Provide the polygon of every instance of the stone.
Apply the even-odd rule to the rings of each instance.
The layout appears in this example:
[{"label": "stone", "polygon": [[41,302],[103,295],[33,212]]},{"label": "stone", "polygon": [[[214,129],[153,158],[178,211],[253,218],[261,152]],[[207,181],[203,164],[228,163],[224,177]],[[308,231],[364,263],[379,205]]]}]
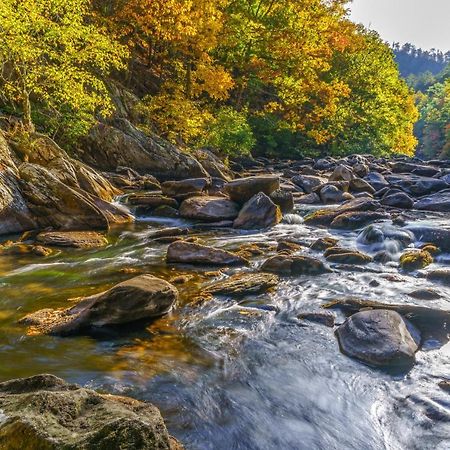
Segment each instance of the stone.
[{"label": "stone", "polygon": [[424,243],[428,244],[432,244],[436,246],[441,250],[445,252],[450,252],[450,228],[440,227],[422,226],[412,225],[407,228],[413,235],[415,240]]},{"label": "stone", "polygon": [[20,242],[15,243],[11,242],[7,242],[0,245],[0,255],[14,256],[33,255],[44,257],[50,256],[53,252],[51,249],[38,245],[25,244]]},{"label": "stone", "polygon": [[282,189],[279,189],[271,193],[270,198],[275,205],[279,206],[282,214],[286,214],[291,213],[294,209],[294,197],[292,193]]},{"label": "stone", "polygon": [[338,244],[338,239],[333,238],[329,237],[324,237],[326,238],[320,238],[315,241],[311,244],[310,248],[315,251],[324,251],[329,248],[332,247],[336,246],[337,242]]},{"label": "stone", "polygon": [[374,211],[379,207],[379,203],[377,201],[365,198],[360,198],[345,203],[337,208],[323,209],[317,211],[305,217],[305,224],[316,226],[329,226],[336,217],[342,214],[357,211]]},{"label": "stone", "polygon": [[329,179],[329,181],[346,181],[350,182],[353,178],[354,176],[351,168],[345,165],[341,164],[337,166],[336,166],[332,174]]},{"label": "stone", "polygon": [[278,285],[279,279],[277,275],[264,273],[239,273],[214,283],[206,288],[204,291],[211,294],[235,297],[242,297],[248,295],[256,295],[261,294]]},{"label": "stone", "polygon": [[312,193],[314,188],[326,183],[326,179],[316,176],[302,175],[298,175],[290,179],[294,184],[298,186],[307,194]]},{"label": "stone", "polygon": [[358,251],[346,249],[336,248],[329,248],[325,253],[326,260],[331,263],[339,264],[343,264],[364,265],[369,263],[373,261],[373,258],[368,255],[362,253]]},{"label": "stone", "polygon": [[46,450],[61,449],[74,450],[78,449],[91,450],[97,449],[148,450],[182,450],[182,446],[168,434],[164,422],[158,409],[150,403],[141,402],[131,398],[98,393],[64,381],[52,375],[42,374],[31,377],[12,380],[0,383],[0,448],[12,450]]},{"label": "stone", "polygon": [[178,241],[169,245],[166,258],[168,263],[179,263],[205,265],[228,265],[232,266],[247,265],[248,261],[240,256],[224,250],[189,242],[182,241]]},{"label": "stone", "polygon": [[426,275],[427,279],[431,281],[435,281],[450,286],[450,269],[434,269],[436,270],[429,271]]},{"label": "stone", "polygon": [[320,324],[330,328],[334,327],[335,323],[335,315],[329,312],[310,312],[308,313],[302,313],[297,316],[299,320],[312,322]]},{"label": "stone", "polygon": [[321,200],[318,194],[316,193],[312,193],[310,194],[304,195],[300,197],[297,201],[298,204],[317,204],[321,203]]},{"label": "stone", "polygon": [[425,177],[410,174],[406,175],[398,174],[396,175],[386,175],[386,180],[392,185],[396,186],[407,193],[415,197],[426,196],[430,195],[434,193],[448,189],[448,185],[443,180],[435,178]]},{"label": "stone", "polygon": [[130,167],[140,174],[151,174],[159,180],[179,180],[190,178],[208,177],[207,173],[200,163],[193,157],[183,152],[175,146],[152,133],[139,130],[126,119],[118,118],[109,124],[99,123],[91,129],[89,135],[82,140],[78,154],[87,164],[105,171],[114,172],[118,166]]},{"label": "stone", "polygon": [[433,263],[433,257],[428,251],[424,250],[409,250],[400,255],[400,267],[405,271],[409,272],[418,270],[423,268]]},{"label": "stone", "polygon": [[154,209],[152,212],[153,215],[159,217],[163,217],[174,218],[179,217],[179,213],[178,209],[165,205],[161,205]]},{"label": "stone", "polygon": [[389,187],[389,183],[381,173],[375,172],[374,173],[373,171],[368,173],[365,179],[376,191],[378,191],[384,188]]},{"label": "stone", "polygon": [[277,255],[266,260],[261,267],[261,270],[282,275],[320,275],[326,273],[330,273],[331,269],[324,265],[323,262],[318,259],[302,255],[297,256],[283,255]]},{"label": "stone", "polygon": [[291,254],[297,252],[302,249],[302,245],[298,244],[298,243],[285,240],[278,242],[276,251],[278,253]]},{"label": "stone", "polygon": [[386,241],[396,241],[400,247],[406,247],[414,241],[414,237],[413,233],[407,230],[398,228],[388,224],[372,224],[369,225],[361,231],[357,238],[358,242],[365,245],[377,243],[383,243]]},{"label": "stone", "polygon": [[146,273],[118,284],[108,290],[82,299],[70,308],[58,310],[44,309],[28,315],[21,319],[20,323],[30,326],[33,332],[65,336],[87,332],[105,327],[116,326],[139,321],[150,320],[162,316],[170,311],[178,299],[178,290],[169,283]]},{"label": "stone", "polygon": [[206,178],[196,178],[194,179],[189,179],[174,181],[166,181],[161,184],[161,188],[163,195],[179,199],[183,199],[203,193],[210,183],[210,180]]},{"label": "stone", "polygon": [[191,198],[184,200],[180,207],[180,215],[185,218],[196,220],[213,222],[225,220],[233,220],[239,215],[239,208],[238,204],[224,197],[191,197]]},{"label": "stone", "polygon": [[279,223],[282,219],[282,215],[279,207],[273,203],[267,195],[262,192],[259,192],[246,203],[245,203],[234,222],[233,227],[241,229],[263,229],[271,227]]},{"label": "stone", "polygon": [[230,199],[240,204],[244,204],[254,196],[260,192],[264,193],[268,196],[280,188],[280,180],[278,176],[268,175],[256,176],[237,179],[230,182],[225,185],[225,192],[229,195]]},{"label": "stone", "polygon": [[126,203],[132,206],[142,207],[150,209],[156,208],[160,206],[169,206],[173,208],[178,208],[178,202],[174,199],[160,194],[154,193],[134,193],[129,195],[125,199]]},{"label": "stone", "polygon": [[361,193],[361,192],[365,193],[374,194],[376,191],[368,182],[361,178],[355,177],[350,181],[350,185],[349,187],[352,192],[354,192]]},{"label": "stone", "polygon": [[413,298],[420,300],[436,300],[442,297],[438,292],[430,288],[423,288],[421,289],[417,289],[413,291],[408,293],[407,295]]},{"label": "stone", "polygon": [[450,190],[446,190],[422,198],[414,203],[414,208],[420,210],[432,211],[443,212],[450,212]]},{"label": "stone", "polygon": [[36,242],[44,245],[60,247],[87,248],[93,248],[102,247],[108,244],[108,241],[104,235],[100,233],[91,231],[77,231],[73,232],[53,231],[40,232],[36,237]]},{"label": "stone", "polygon": [[337,187],[333,185],[328,184],[321,188],[319,195],[323,203],[339,203],[344,201],[353,199],[353,196],[347,192],[343,192]]},{"label": "stone", "polygon": [[334,218],[330,225],[331,228],[353,230],[363,227],[371,223],[389,218],[389,215],[383,212],[373,211],[352,211],[340,215]]},{"label": "stone", "polygon": [[370,365],[378,366],[397,365],[409,365],[413,363],[420,343],[420,334],[413,325],[396,312],[389,310],[366,310],[352,315],[336,330],[341,350],[344,354],[362,361]]},{"label": "stone", "polygon": [[219,178],[226,181],[230,181],[234,178],[233,173],[227,165],[216,155],[212,151],[205,149],[195,149],[192,154],[202,166],[211,177]]},{"label": "stone", "polygon": [[391,193],[387,192],[383,197],[380,204],[387,206],[404,209],[411,209],[414,205],[414,200],[410,196],[403,192],[399,192]]}]

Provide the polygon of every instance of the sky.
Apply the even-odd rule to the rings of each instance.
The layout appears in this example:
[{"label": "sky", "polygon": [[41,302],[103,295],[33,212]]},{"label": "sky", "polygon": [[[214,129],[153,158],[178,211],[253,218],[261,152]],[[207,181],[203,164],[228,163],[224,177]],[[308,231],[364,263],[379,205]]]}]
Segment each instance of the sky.
[{"label": "sky", "polygon": [[405,43],[409,42],[423,49],[435,48],[445,52],[450,50],[450,0],[353,0],[351,7],[351,19],[356,22],[361,23],[367,27],[376,30],[382,38],[390,43],[395,42]]}]

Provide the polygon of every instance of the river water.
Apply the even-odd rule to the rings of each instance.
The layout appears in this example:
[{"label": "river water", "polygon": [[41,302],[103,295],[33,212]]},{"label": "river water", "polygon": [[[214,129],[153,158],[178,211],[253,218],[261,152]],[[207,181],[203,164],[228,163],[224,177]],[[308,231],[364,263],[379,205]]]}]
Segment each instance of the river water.
[{"label": "river water", "polygon": [[[108,248],[92,250],[62,250],[59,254],[43,259],[34,256],[0,257],[0,380],[50,372],[67,380],[100,390],[150,401],[160,407],[170,432],[192,450],[271,449],[353,449],[357,450],[400,449],[450,449],[450,395],[438,387],[438,381],[450,377],[450,346],[430,340],[417,355],[417,362],[409,373],[394,373],[372,368],[341,354],[332,329],[318,324],[301,322],[295,317],[302,312],[318,311],[323,303],[352,296],[392,303],[406,303],[450,309],[450,287],[432,285],[423,278],[399,273],[396,263],[372,263],[362,271],[341,271],[314,277],[285,277],[273,292],[236,301],[229,298],[217,298],[195,307],[189,305],[196,292],[211,279],[206,268],[166,266],[164,259],[167,245],[151,242],[148,233],[163,227],[188,224],[182,221],[150,217],[139,217],[136,224],[110,231]],[[26,314],[44,308],[68,307],[70,299],[98,292],[131,277],[130,267],[137,273],[150,273],[168,280],[179,274],[193,274],[191,281],[179,286],[181,302],[171,314],[154,322],[144,330],[129,329],[103,336],[65,338],[29,335],[16,321]],[[246,242],[274,242],[283,237],[295,238],[306,243],[331,235],[340,239],[340,243],[373,254],[376,249],[362,245],[357,239],[358,232],[337,232],[308,227],[303,224],[304,208],[286,217],[283,223],[264,233],[245,233],[229,230],[197,232],[208,244],[233,249]],[[406,294],[421,287],[433,287],[443,295],[439,300],[415,300]],[[449,219],[438,215],[417,216],[417,222],[442,227]],[[233,270],[255,270],[266,256],[253,259],[251,268]],[[436,267],[449,262],[449,255],[439,256]],[[397,251],[394,243],[383,243],[392,252]],[[345,319],[338,314],[337,324]]]}]

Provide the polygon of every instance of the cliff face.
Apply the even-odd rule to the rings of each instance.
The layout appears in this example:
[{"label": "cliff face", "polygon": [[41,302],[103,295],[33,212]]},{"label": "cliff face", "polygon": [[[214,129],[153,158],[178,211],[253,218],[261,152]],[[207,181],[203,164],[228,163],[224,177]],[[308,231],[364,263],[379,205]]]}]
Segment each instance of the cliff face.
[{"label": "cliff face", "polygon": [[0,133],[0,235],[13,234],[33,229],[50,227],[64,230],[107,229],[111,223],[121,223],[133,220],[130,216],[110,203],[113,198],[121,192],[99,173],[83,163],[72,158],[53,141],[48,137],[37,134],[29,134],[26,145],[12,139],[8,141],[3,133]]}]

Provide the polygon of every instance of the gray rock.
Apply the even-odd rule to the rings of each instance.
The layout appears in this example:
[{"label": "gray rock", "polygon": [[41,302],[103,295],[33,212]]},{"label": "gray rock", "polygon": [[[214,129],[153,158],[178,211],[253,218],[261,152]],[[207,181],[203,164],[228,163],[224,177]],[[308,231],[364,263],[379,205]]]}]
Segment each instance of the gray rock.
[{"label": "gray rock", "polygon": [[414,203],[414,208],[420,210],[432,211],[443,212],[450,212],[450,190],[445,190],[426,197],[420,199]]},{"label": "gray rock", "polygon": [[192,196],[201,194],[210,184],[210,180],[206,178],[196,178],[192,179],[187,179],[175,181],[166,181],[161,184],[161,189],[164,196],[183,199]]},{"label": "gray rock", "polygon": [[371,223],[389,218],[389,215],[383,212],[373,211],[353,211],[341,214],[334,218],[331,224],[331,228],[353,230],[363,227]]},{"label": "gray rock", "polygon": [[260,192],[262,192],[268,196],[278,189],[280,188],[280,180],[278,176],[268,175],[263,176],[257,176],[237,179],[230,182],[225,185],[225,191],[233,201],[243,204]]},{"label": "gray rock", "polygon": [[263,229],[271,227],[279,223],[282,219],[282,215],[279,207],[273,203],[269,197],[262,192],[259,192],[246,203],[245,203],[233,224],[234,228],[245,229]]},{"label": "gray rock", "polygon": [[239,206],[234,202],[226,198],[220,197],[192,197],[182,202],[180,209],[180,215],[185,218],[196,220],[215,222],[225,220],[233,220],[239,215]]},{"label": "gray rock", "polygon": [[278,189],[269,196],[273,203],[280,207],[281,213],[286,214],[291,213],[294,209],[294,198],[292,192],[289,192],[283,189]]},{"label": "gray rock", "polygon": [[261,267],[262,272],[263,271],[275,273],[282,275],[319,275],[331,272],[331,269],[325,265],[318,259],[307,256],[299,255],[301,256],[282,255],[278,255],[272,257],[265,261]]},{"label": "gray rock", "polygon": [[302,189],[305,193],[310,194],[313,190],[315,188],[321,185],[326,183],[326,179],[317,176],[301,175],[297,175],[290,180]]},{"label": "gray rock", "polygon": [[352,315],[336,330],[341,350],[345,354],[360,360],[370,365],[381,366],[396,364],[410,364],[414,362],[416,352],[420,343],[420,334],[415,327],[395,311],[387,310],[366,310]]},{"label": "gray rock", "polygon": [[406,209],[411,209],[414,204],[414,200],[404,192],[397,192],[391,193],[388,191],[383,197],[380,204],[397,208]]},{"label": "gray rock", "polygon": [[386,187],[390,187],[388,182],[383,175],[377,172],[369,172],[365,178],[366,181],[377,191],[378,191]]},{"label": "gray rock", "polygon": [[439,228],[422,226],[413,225],[406,228],[413,233],[415,240],[424,243],[430,243],[435,245],[441,250],[446,252],[450,251],[450,229],[442,227]]},{"label": "gray rock", "polygon": [[113,449],[132,450],[182,450],[182,445],[169,436],[161,415],[157,408],[151,404],[138,401],[131,398],[103,394],[68,383],[52,375],[38,375],[28,378],[18,379],[0,383],[0,409],[2,416],[0,423],[0,448],[7,450],[54,450],[58,449],[75,450]]},{"label": "gray rock", "polygon": [[329,181],[346,181],[350,182],[354,177],[354,175],[351,168],[343,164],[339,164],[341,165],[336,166],[331,176],[330,175]]}]

